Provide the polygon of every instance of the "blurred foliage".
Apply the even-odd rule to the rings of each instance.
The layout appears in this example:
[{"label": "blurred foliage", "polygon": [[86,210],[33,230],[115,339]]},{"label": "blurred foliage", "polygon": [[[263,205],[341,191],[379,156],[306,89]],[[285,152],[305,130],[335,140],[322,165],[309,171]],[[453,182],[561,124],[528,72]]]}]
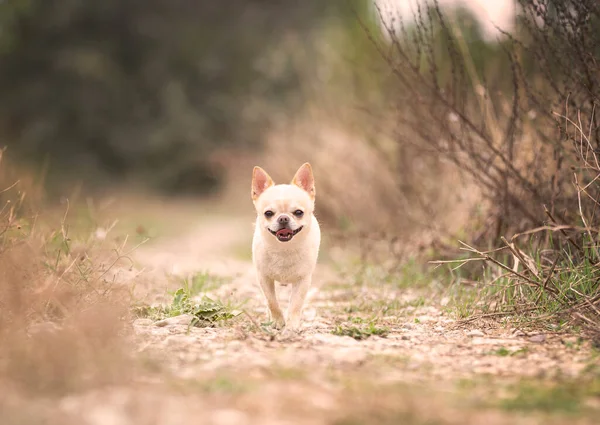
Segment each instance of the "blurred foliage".
[{"label": "blurred foliage", "polygon": [[490,206],[473,239],[496,241],[532,227],[544,225],[549,217],[561,216],[559,222],[577,223],[588,207],[595,212],[598,196],[592,195],[592,203],[577,210],[579,192],[572,180],[577,178],[587,186],[598,179],[593,168],[581,165],[583,160],[577,153],[582,149],[590,155],[600,148],[600,117],[597,112],[600,90],[597,78],[600,53],[600,4],[595,0],[519,0],[513,28],[503,28],[496,38],[486,37],[481,24],[465,9],[444,9],[434,0],[417,7],[409,24],[387,26],[387,42],[378,46],[397,81],[389,90],[396,99],[398,132],[396,149],[399,178],[408,183],[400,188],[411,205],[425,204],[425,200],[435,198],[443,189],[437,184],[425,191],[420,184],[423,169],[440,170],[443,163],[450,162],[477,185]]},{"label": "blurred foliage", "polygon": [[282,108],[293,115],[288,98],[299,88],[298,65],[292,60],[295,53],[287,41],[293,39],[307,43],[303,48],[310,49],[314,33],[325,34],[323,27],[348,23],[348,30],[340,40],[319,40],[354,56],[365,42],[352,43],[359,38],[355,13],[369,17],[369,0],[294,1],[230,0],[226,2],[186,0],[9,0],[0,3],[0,137],[23,161],[48,162],[50,172],[75,174],[102,171],[120,181],[142,179],[152,186],[169,191],[203,191],[216,187],[220,177],[209,156],[217,149],[235,146],[242,149],[259,146],[262,134],[270,125],[271,111]]},{"label": "blurred foliage", "polygon": [[[559,85],[581,81],[584,71],[565,77],[573,66],[582,67],[595,67],[594,58],[600,57],[600,18],[597,5],[593,0],[556,2],[552,0],[516,0],[519,12],[514,19],[512,28],[499,27],[496,35],[492,37],[486,34],[482,23],[469,8],[463,6],[443,7],[435,0],[424,0],[410,16],[396,17],[390,29],[395,25],[400,27],[394,38],[403,44],[403,49],[409,46],[408,57],[420,65],[420,70],[423,75],[434,73],[440,87],[447,89],[458,84],[459,77],[472,88],[482,85],[490,92],[498,90],[505,92],[514,90],[514,61],[518,62],[518,72],[531,81],[540,79],[553,80]],[[383,17],[389,21],[393,17],[380,10]],[[573,45],[578,46],[577,51],[573,51]],[[594,91],[594,87],[588,87],[588,91]]]}]

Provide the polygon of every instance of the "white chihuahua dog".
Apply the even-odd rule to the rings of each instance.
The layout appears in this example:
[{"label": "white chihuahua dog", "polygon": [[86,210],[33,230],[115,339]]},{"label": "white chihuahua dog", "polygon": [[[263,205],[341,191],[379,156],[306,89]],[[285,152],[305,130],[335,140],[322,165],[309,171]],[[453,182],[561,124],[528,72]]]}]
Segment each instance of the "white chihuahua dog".
[{"label": "white chihuahua dog", "polygon": [[[303,304],[310,287],[319,251],[321,237],[319,224],[313,213],[315,202],[315,189],[313,173],[309,163],[305,163],[299,168],[290,184],[275,184],[269,175],[260,167],[254,167],[251,192],[257,215],[252,247],[253,253],[253,262],[256,269],[259,283],[266,300],[271,320],[278,329],[285,327],[292,330],[298,330],[301,322]],[[287,318],[285,319],[278,303],[275,290],[275,281],[284,284],[292,284],[292,289]]]}]

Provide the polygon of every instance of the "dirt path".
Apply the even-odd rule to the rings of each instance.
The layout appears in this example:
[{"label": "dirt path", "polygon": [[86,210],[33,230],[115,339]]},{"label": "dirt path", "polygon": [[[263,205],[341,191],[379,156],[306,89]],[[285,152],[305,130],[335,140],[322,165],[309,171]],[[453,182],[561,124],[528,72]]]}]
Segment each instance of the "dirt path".
[{"label": "dirt path", "polygon": [[[503,403],[518,403],[522,378],[534,380],[578,379],[595,363],[593,349],[575,336],[544,332],[529,332],[489,321],[460,327],[440,304],[440,300],[423,290],[404,289],[387,284],[356,284],[326,264],[319,264],[315,286],[307,302],[303,332],[298,337],[285,339],[260,324],[267,318],[248,254],[252,228],[251,220],[236,218],[206,222],[184,235],[141,248],[136,254],[136,261],[153,277],[148,299],[156,303],[170,301],[165,289],[174,289],[185,276],[207,272],[219,282],[199,294],[243,306],[245,313],[216,327],[188,327],[185,318],[175,317],[158,325],[150,319],[138,319],[134,324],[140,353],[146,354],[179,386],[179,396],[161,396],[151,405],[159,411],[171,411],[174,402],[180,413],[193,411],[204,416],[202,423],[333,423],[393,423],[403,417],[408,423],[478,423],[484,417],[493,423],[515,423],[516,418],[525,423],[547,423],[549,416],[539,414],[535,399],[522,408],[528,415],[515,415],[501,408]],[[586,393],[577,405],[594,410],[600,400]],[[289,288],[280,287],[280,298],[285,307]],[[506,391],[513,391],[517,396],[498,402]],[[170,284],[157,284],[165,274],[171,275]],[[553,421],[560,424],[566,419],[559,415]],[[141,397],[156,397],[151,392]],[[431,410],[432,403],[440,406]]]},{"label": "dirt path", "polygon": [[[319,264],[315,279],[316,284],[307,301],[302,334],[286,339],[261,323],[267,318],[249,256],[252,222],[246,218],[229,218],[204,221],[187,233],[143,246],[135,254],[136,263],[144,269],[145,283],[137,289],[148,304],[170,303],[171,291],[182,285],[183,279],[204,272],[204,284],[195,294],[198,298],[206,295],[237,306],[245,312],[214,327],[188,327],[189,317],[173,317],[160,322],[144,317],[134,321],[137,349],[156,373],[136,385],[105,390],[67,399],[61,409],[89,424],[349,424],[436,424],[593,423],[600,411],[600,390],[595,379],[590,385],[586,377],[598,363],[595,349],[575,336],[544,331],[529,331],[491,321],[459,326],[443,305],[443,296],[430,290],[381,282],[374,278],[358,283],[353,275],[340,272],[331,264]],[[279,292],[284,308],[290,288],[281,287]]]}]

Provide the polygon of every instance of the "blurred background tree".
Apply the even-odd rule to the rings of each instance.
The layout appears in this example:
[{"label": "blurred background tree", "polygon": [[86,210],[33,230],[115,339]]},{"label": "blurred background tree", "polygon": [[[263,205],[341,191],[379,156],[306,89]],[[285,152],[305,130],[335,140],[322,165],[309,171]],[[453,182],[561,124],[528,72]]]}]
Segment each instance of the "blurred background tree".
[{"label": "blurred background tree", "polygon": [[[293,115],[293,98],[299,87],[298,69],[288,40],[300,40],[304,48],[311,49],[312,35],[327,26],[348,26],[343,38],[320,41],[342,47],[352,56],[357,49],[352,40],[365,39],[358,29],[354,13],[363,14],[369,21],[370,1],[276,0],[230,0],[226,2],[186,0],[9,0],[0,3],[0,137],[11,148],[12,156],[34,164],[46,163],[50,176],[59,175],[63,178],[90,172],[117,182],[141,181],[170,193],[190,192],[204,193],[218,188],[222,176],[209,157],[215,150],[230,147],[245,149],[259,146],[262,136],[272,123],[274,112],[281,108]],[[315,64],[305,64],[307,68],[315,68],[320,58],[315,56]]]}]

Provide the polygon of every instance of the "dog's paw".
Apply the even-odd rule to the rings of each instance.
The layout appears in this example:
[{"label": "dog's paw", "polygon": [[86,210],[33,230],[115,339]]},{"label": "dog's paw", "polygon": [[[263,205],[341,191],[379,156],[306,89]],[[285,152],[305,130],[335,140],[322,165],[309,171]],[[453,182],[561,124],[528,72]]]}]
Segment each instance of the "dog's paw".
[{"label": "dog's paw", "polygon": [[286,329],[295,330],[293,331],[299,332],[302,326],[301,319],[302,318],[296,317],[288,317],[287,321],[286,322]]},{"label": "dog's paw", "polygon": [[300,336],[300,330],[287,327],[281,331],[277,337],[277,340],[282,341],[290,341],[298,339]]},{"label": "dog's paw", "polygon": [[273,327],[278,330],[279,330],[283,329],[286,325],[285,321],[282,316],[282,318],[275,319],[271,322]]}]

